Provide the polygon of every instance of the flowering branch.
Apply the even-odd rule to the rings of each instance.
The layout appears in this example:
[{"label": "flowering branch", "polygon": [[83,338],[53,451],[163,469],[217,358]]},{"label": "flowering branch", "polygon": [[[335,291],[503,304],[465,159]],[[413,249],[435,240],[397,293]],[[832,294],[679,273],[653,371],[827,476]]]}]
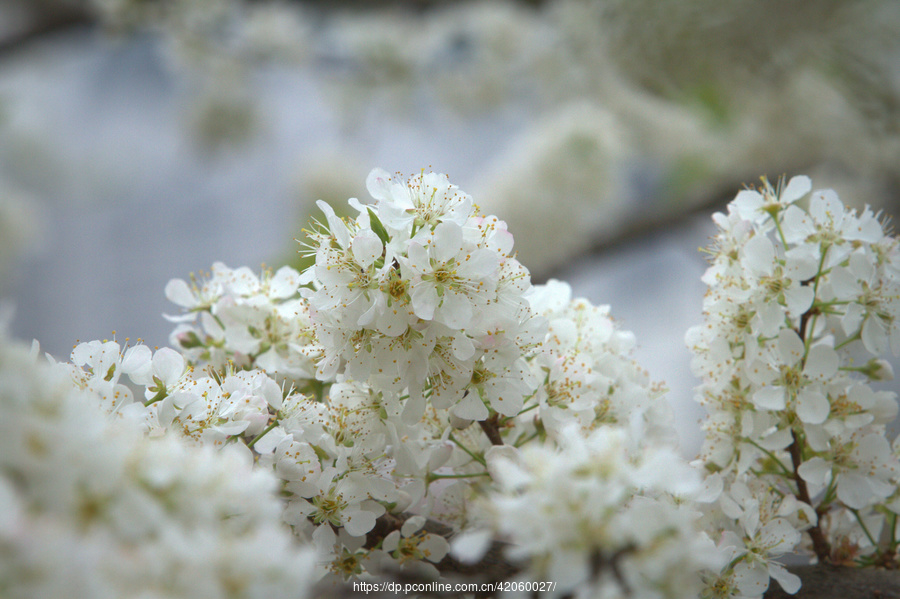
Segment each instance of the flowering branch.
[{"label": "flowering branch", "polygon": [[[691,466],[676,452],[672,419],[661,390],[629,356],[636,339],[613,322],[608,309],[577,298],[559,280],[532,286],[503,221],[479,212],[472,199],[442,175],[423,172],[404,180],[375,168],[366,183],[373,202],[348,201],[356,216],[341,218],[326,203],[305,248],[316,263],[302,273],[287,267],[260,273],[216,263],[207,275],[168,282],[165,295],[181,308],[169,348],[121,347],[114,341],[78,343],[64,369],[69,382],[141,446],[146,436],[234,457],[272,483],[273,521],[308,553],[284,552],[303,565],[319,596],[343,596],[353,584],[371,581],[552,581],[557,587],[533,591],[556,596],[762,597],[773,577],[786,592],[796,593],[802,581],[779,558],[811,549],[820,564],[897,565],[900,445],[891,448],[884,431],[898,411],[895,396],[868,385],[893,373],[881,355],[889,346],[900,351],[900,247],[870,210],[848,211],[831,191],[813,192],[807,209],[799,207],[812,185],[804,176],[743,191],[715,221],[719,227],[705,276],[704,324],[687,332],[701,386],[697,396],[708,408],[702,456]],[[15,455],[54,456],[41,435],[21,436],[13,425],[0,441],[15,444],[0,454],[19,475],[0,479],[0,501],[19,500],[20,479],[26,481],[23,514],[44,514],[38,491],[49,483],[16,465]],[[124,504],[108,514],[98,496],[81,506],[81,495],[110,482],[85,484],[67,474],[52,479],[78,482],[68,513],[95,514],[71,530],[147,521]],[[45,406],[0,393],[1,423],[40,421],[28,412]],[[256,512],[227,503],[230,490],[219,509],[231,534],[244,535]],[[165,496],[172,467],[163,464],[147,473],[127,495],[149,486]],[[121,538],[139,538],[143,531],[129,528]],[[0,381],[14,380],[0,361]],[[136,504],[157,510],[154,498]]]}]

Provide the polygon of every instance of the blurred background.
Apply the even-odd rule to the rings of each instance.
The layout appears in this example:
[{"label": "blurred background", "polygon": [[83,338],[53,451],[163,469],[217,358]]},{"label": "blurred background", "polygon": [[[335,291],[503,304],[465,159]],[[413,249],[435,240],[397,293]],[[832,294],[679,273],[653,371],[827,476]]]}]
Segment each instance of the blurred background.
[{"label": "blurred background", "polygon": [[178,312],[162,295],[167,280],[207,269],[216,260],[235,266],[297,264],[296,241],[318,198],[344,206],[348,197],[366,198],[365,176],[373,166],[407,175],[426,169],[446,173],[483,208],[508,222],[521,259],[539,283],[553,276],[571,282],[577,294],[604,305],[638,338],[637,358],[655,380],[666,381],[688,455],[700,444],[684,331],[701,320],[703,256],[699,251],[712,231],[709,215],[758,178],[809,174],[816,188],[834,187],[845,202],[900,214],[900,5],[892,0],[534,0],[530,1],[0,0],[0,300],[15,307],[12,332],[64,360],[77,340],[141,338],[151,346],[166,346],[170,327],[161,314]]}]

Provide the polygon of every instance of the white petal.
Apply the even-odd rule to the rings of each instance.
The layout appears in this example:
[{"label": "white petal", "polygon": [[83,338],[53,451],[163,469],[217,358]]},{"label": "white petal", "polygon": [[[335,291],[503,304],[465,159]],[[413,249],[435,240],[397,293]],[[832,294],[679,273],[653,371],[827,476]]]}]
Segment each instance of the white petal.
[{"label": "white petal", "polygon": [[451,345],[451,349],[455,358],[463,361],[468,360],[475,354],[475,346],[472,339],[465,335],[456,335],[453,339]]},{"label": "white petal", "polygon": [[418,548],[423,554],[427,560],[433,563],[438,563],[444,558],[449,551],[450,547],[446,539],[438,535],[433,534],[429,534],[418,544]]},{"label": "white petal", "polygon": [[816,244],[805,244],[792,248],[786,252],[786,274],[791,280],[801,282],[811,278],[817,274],[821,257],[820,247]]},{"label": "white petal", "polygon": [[496,379],[492,379],[485,384],[485,389],[490,401],[491,407],[499,413],[505,416],[515,416],[522,409],[525,394],[517,393],[515,387],[507,383],[498,383]]},{"label": "white petal", "polygon": [[[408,258],[404,261],[409,267],[413,271],[420,274],[430,270],[430,260],[428,252],[423,245],[414,241],[408,244],[407,251]],[[405,274],[403,278],[408,278]]]},{"label": "white petal", "polygon": [[752,397],[753,403],[761,408],[769,410],[781,410],[785,408],[786,404],[785,390],[782,386],[768,385],[757,390]]},{"label": "white petal", "polygon": [[374,199],[387,201],[391,199],[390,189],[392,184],[390,175],[383,169],[379,168],[374,168],[368,175],[366,181],[367,190]]},{"label": "white petal", "polygon": [[776,429],[770,433],[765,435],[759,439],[759,445],[765,449],[772,451],[784,449],[792,443],[793,439],[790,428]]},{"label": "white petal", "polygon": [[845,238],[851,241],[856,240],[865,241],[871,243],[875,243],[881,240],[884,235],[883,229],[877,218],[872,214],[871,209],[867,206],[865,210],[853,227],[845,232]]},{"label": "white petal", "polygon": [[769,583],[769,575],[768,568],[760,562],[746,560],[741,562],[734,567],[735,578],[739,589],[742,594],[750,596],[760,596],[767,590]]},{"label": "white petal", "polygon": [[461,276],[468,278],[484,278],[489,276],[495,272],[499,267],[499,259],[495,252],[485,249],[478,249],[466,255],[460,265],[459,272]]},{"label": "white petal", "polygon": [[121,365],[122,372],[130,376],[135,384],[145,384],[138,381],[145,380],[149,380],[149,375],[151,368],[152,353],[149,347],[142,345],[136,345],[125,351]]},{"label": "white petal", "polygon": [[433,245],[431,249],[431,254],[437,262],[444,263],[460,254],[462,250],[463,234],[462,228],[457,224],[449,222],[442,222],[434,229]]},{"label": "white petal", "polygon": [[424,526],[426,522],[426,518],[420,515],[416,515],[409,518],[404,522],[401,528],[401,535],[404,537],[410,537]]},{"label": "white petal", "polygon": [[758,192],[754,190],[741,190],[730,204],[734,207],[742,219],[748,221],[753,221],[760,216],[758,212],[764,201],[762,195]]},{"label": "white petal", "polygon": [[831,474],[832,467],[830,463],[820,457],[814,457],[801,464],[798,470],[798,474],[806,481],[815,485],[824,485]]},{"label": "white petal", "polygon": [[830,411],[830,404],[826,397],[820,392],[809,390],[803,390],[798,394],[796,412],[801,421],[807,424],[822,424],[827,418]]},{"label": "white petal", "polygon": [[852,336],[859,331],[860,326],[865,314],[864,308],[858,304],[855,303],[848,306],[844,315],[841,320],[841,326],[844,332],[848,336]]},{"label": "white petal", "polygon": [[803,210],[796,206],[791,205],[784,211],[781,225],[787,242],[791,244],[802,242],[811,234],[815,231],[813,223]]},{"label": "white petal", "polygon": [[818,223],[823,224],[834,222],[837,228],[843,219],[844,211],[844,205],[833,190],[828,189],[815,192],[810,200],[809,211],[811,215]]},{"label": "white petal", "polygon": [[765,336],[772,337],[784,326],[785,320],[785,315],[784,308],[776,302],[766,302],[762,308],[756,312],[759,320],[759,333]]},{"label": "white petal", "polygon": [[405,402],[401,416],[401,418],[404,423],[412,425],[418,423],[421,419],[425,412],[425,402],[424,398],[420,396],[418,397],[411,396]]},{"label": "white petal", "polygon": [[165,288],[165,295],[168,300],[180,306],[187,308],[191,308],[197,304],[197,299],[191,289],[185,281],[181,279],[171,279],[167,284]]},{"label": "white petal", "polygon": [[808,176],[800,175],[791,178],[783,190],[779,198],[780,201],[785,204],[792,203],[804,196],[811,190],[811,181]]},{"label": "white petal", "polygon": [[300,274],[294,269],[288,266],[282,266],[269,281],[269,293],[271,297],[282,299],[290,297],[296,293],[300,283]]},{"label": "white petal", "polygon": [[377,235],[371,230],[362,230],[353,239],[351,243],[351,248],[354,258],[363,268],[367,268],[377,259],[381,257],[384,249],[383,243]]},{"label": "white petal", "polygon": [[478,562],[484,555],[490,547],[492,539],[492,534],[490,530],[483,529],[481,530],[475,530],[465,531],[454,538],[451,547],[451,554],[462,563],[472,564]]},{"label": "white petal", "polygon": [[796,593],[801,588],[801,580],[799,576],[788,571],[780,564],[773,562],[769,563],[769,573],[772,578],[776,580],[785,592],[792,595]]},{"label": "white petal", "polygon": [[778,336],[778,351],[784,365],[792,366],[801,360],[805,350],[804,344],[799,335],[793,329],[783,329]]},{"label": "white petal", "polygon": [[849,270],[857,279],[869,282],[872,281],[876,274],[876,268],[871,257],[864,253],[858,251],[850,255],[849,262]]},{"label": "white petal", "polygon": [[453,414],[460,418],[479,421],[488,418],[488,410],[479,396],[478,391],[470,391],[452,410]]},{"label": "white petal", "polygon": [[424,320],[433,320],[435,310],[439,303],[439,297],[436,289],[434,285],[430,283],[421,283],[414,287],[411,298],[415,315]]},{"label": "white petal", "polygon": [[398,305],[395,303],[390,307],[385,307],[383,312],[379,315],[375,323],[377,330],[383,334],[392,337],[398,336],[406,332],[409,324],[409,313],[407,307]]},{"label": "white petal", "polygon": [[801,533],[785,518],[775,518],[764,525],[760,531],[760,536],[764,541],[768,549],[769,555],[775,556],[792,551],[795,546],[799,543],[802,537]]},{"label": "white petal", "polygon": [[392,552],[398,548],[401,537],[400,531],[394,530],[389,533],[384,539],[382,543],[382,549],[388,552]]},{"label": "white petal", "polygon": [[361,510],[345,514],[343,521],[344,528],[351,536],[358,537],[367,533],[374,528],[376,521],[375,515],[371,512]]},{"label": "white petal", "polygon": [[838,499],[851,509],[860,509],[866,506],[874,496],[866,477],[856,472],[843,472],[838,479],[837,494]]},{"label": "white petal", "polygon": [[152,359],[152,368],[154,375],[158,376],[167,386],[177,382],[184,372],[185,366],[183,355],[170,348],[162,348],[157,350]]},{"label": "white petal", "polygon": [[883,326],[877,317],[870,315],[863,322],[861,334],[863,343],[866,349],[871,353],[875,355],[880,355],[886,349],[887,339]]},{"label": "white petal", "polygon": [[820,344],[811,347],[803,371],[803,373],[808,377],[822,380],[831,378],[837,373],[839,364],[839,359],[834,349],[826,345]]},{"label": "white petal", "polygon": [[748,241],[744,247],[744,253],[742,261],[743,266],[751,271],[754,275],[763,275],[771,273],[774,265],[775,255],[775,250],[771,241],[764,234],[757,234]]},{"label": "white petal", "polygon": [[814,300],[814,293],[812,288],[808,286],[794,286],[785,291],[785,299],[786,307],[791,316],[797,317],[807,311],[811,306]]},{"label": "white petal", "polygon": [[862,289],[858,282],[857,277],[851,273],[849,269],[842,267],[835,267],[832,271],[830,278],[831,287],[836,299],[848,299],[861,293]]},{"label": "white petal", "polygon": [[473,314],[472,305],[468,297],[460,293],[447,289],[444,293],[441,304],[439,314],[440,318],[434,318],[452,329],[459,330],[465,329],[470,325]]},{"label": "white petal", "polygon": [[346,225],[335,213],[332,207],[322,200],[317,200],[316,205],[325,213],[329,231],[334,236],[341,248],[348,248],[350,241],[350,232]]}]

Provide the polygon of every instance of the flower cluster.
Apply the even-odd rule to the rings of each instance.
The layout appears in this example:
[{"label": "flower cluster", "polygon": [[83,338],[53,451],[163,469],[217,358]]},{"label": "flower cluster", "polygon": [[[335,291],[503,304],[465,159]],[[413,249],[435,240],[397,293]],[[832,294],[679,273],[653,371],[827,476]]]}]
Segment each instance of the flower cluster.
[{"label": "flower cluster", "polygon": [[[43,519],[45,512],[82,520],[66,533],[105,559],[125,561],[116,575],[139,589],[158,589],[127,569],[133,556],[181,573],[195,566],[170,545],[195,529],[159,533],[190,501],[167,493],[218,494],[203,526],[227,517],[222,534],[250,535],[246,527],[269,513],[315,551],[316,572],[269,524],[261,524],[247,548],[268,534],[300,568],[293,575],[318,580],[323,593],[349,581],[399,576],[422,582],[443,576],[452,535],[454,559],[486,565],[505,546],[501,559],[524,580],[554,580],[548,596],[760,597],[773,577],[790,593],[801,584],[778,560],[809,548],[821,562],[896,565],[896,517],[900,510],[900,446],[890,447],[884,429],[897,412],[895,396],[869,385],[892,375],[882,351],[899,348],[900,248],[871,210],[847,211],[832,191],[813,192],[807,177],[741,192],[717,222],[702,324],[687,333],[708,414],[703,454],[694,469],[679,457],[664,391],[631,358],[635,337],[617,326],[607,306],[594,306],[560,281],[534,286],[513,253],[513,239],[502,220],[481,214],[470,197],[437,173],[424,173],[402,180],[376,168],[366,181],[372,202],[348,201],[356,216],[344,219],[320,201],[325,217],[309,234],[308,249],[316,263],[305,271],[231,269],[217,263],[201,281],[171,280],[165,294],[186,312],[174,317],[173,350],[95,340],[74,346],[63,392],[52,395],[34,382],[13,385],[0,431],[11,478],[0,480],[0,497],[15,517],[0,521],[0,534],[12,534],[15,519]],[[64,444],[74,434],[52,426],[69,417],[87,432],[79,442],[111,448],[98,464],[114,474],[95,480],[77,463],[87,450]],[[121,543],[153,538],[110,559],[83,533],[98,522]],[[8,542],[18,567],[56,567],[30,554],[23,533]],[[268,498],[250,509],[230,484],[279,490],[280,503]],[[261,583],[237,567],[226,582],[247,590]],[[226,558],[212,557],[202,584],[215,585]],[[187,467],[204,470],[187,482],[180,473]],[[282,584],[280,560],[267,584]],[[241,474],[214,480],[220,466]],[[0,375],[19,382],[15,368]]]},{"label": "flower cluster", "polygon": [[[271,473],[257,468],[235,447],[219,449],[186,444],[176,434],[149,439],[133,420],[111,418],[98,407],[106,402],[90,381],[85,390],[72,385],[69,368],[39,363],[36,353],[0,339],[0,579],[4,597],[77,597],[92,598],[134,596],[201,597],[304,597],[314,579],[314,554],[310,548],[301,549],[280,521],[281,506],[275,495],[277,481]],[[104,375],[118,370],[121,361],[107,367],[111,352],[94,354],[95,365],[105,367]],[[91,347],[85,345],[76,352],[79,357]]]},{"label": "flower cluster", "polygon": [[703,278],[709,287],[704,303],[705,323],[688,331],[687,340],[695,354],[693,368],[703,381],[697,398],[708,410],[702,459],[710,473],[710,500],[717,500],[723,516],[718,521],[734,551],[733,567],[715,584],[752,596],[764,592],[771,574],[790,592],[800,584],[771,559],[808,545],[821,562],[896,563],[895,498],[900,477],[900,462],[885,436],[885,426],[898,413],[894,393],[873,390],[871,382],[893,377],[890,366],[880,356],[889,347],[900,351],[900,250],[897,239],[886,235],[878,216],[867,208],[860,213],[846,208],[832,190],[810,192],[812,182],[804,176],[774,186],[764,180],[761,188],[740,191],[726,213],[713,216],[719,229],[711,249],[711,264]]},{"label": "flower cluster", "polygon": [[[308,247],[316,263],[300,275],[287,268],[258,277],[246,268],[231,270],[218,263],[201,283],[173,279],[165,291],[186,313],[171,337],[182,353],[134,346],[122,353],[114,342],[82,344],[72,354],[79,385],[116,385],[121,373],[145,391],[135,407],[125,388],[107,410],[134,415],[150,432],[177,431],[203,444],[247,446],[260,467],[271,468],[282,481],[285,520],[298,536],[315,544],[322,574],[336,581],[377,576],[400,569],[431,579],[448,548],[446,539],[422,527],[426,515],[456,530],[469,524],[471,500],[493,484],[494,475],[489,458],[501,444],[508,453],[531,444],[556,444],[569,425],[586,432],[609,424],[643,431],[642,438],[668,442],[674,438],[661,392],[629,356],[635,337],[617,327],[606,308],[573,297],[569,285],[556,281],[532,288],[527,271],[512,255],[513,239],[502,220],[479,213],[470,196],[436,173],[423,173],[401,181],[376,168],[367,179],[371,204],[350,200],[356,218],[339,218],[328,204],[318,203],[326,217],[309,235]],[[294,371],[284,364],[303,364]]]},{"label": "flower cluster", "polygon": [[312,360],[316,353],[314,338],[305,303],[299,297],[299,273],[286,265],[275,272],[265,268],[259,277],[247,267],[232,269],[221,263],[214,263],[210,274],[199,281],[194,279],[189,283],[181,279],[172,279],[165,288],[167,298],[188,312],[183,315],[166,317],[172,321],[180,323],[171,334],[170,341],[191,363],[204,362],[220,369],[230,362],[240,367],[253,366],[295,381],[312,378],[315,367]]},{"label": "flower cluster", "polygon": [[[548,445],[532,446],[516,454],[500,452],[491,455],[498,487],[481,506],[483,525],[509,543],[505,556],[514,563],[525,562],[524,580],[550,580],[556,584],[547,596],[696,598],[702,585],[701,573],[718,572],[724,556],[699,528],[699,514],[684,498],[700,491],[700,475],[667,446],[640,447],[647,441],[636,437],[623,428],[603,426],[584,436],[577,427],[566,427],[559,449]],[[478,560],[485,548],[485,530],[461,535],[453,550],[461,559]]]},{"label": "flower cluster", "polygon": [[663,389],[658,385],[651,384],[648,374],[629,356],[636,343],[633,333],[619,329],[609,313],[609,306],[595,306],[585,299],[572,297],[572,290],[568,284],[552,279],[545,285],[534,286],[529,296],[533,310],[548,321],[548,332],[530,363],[535,376],[543,381],[535,395],[542,427],[554,438],[562,436],[562,430],[570,423],[576,423],[585,430],[607,425],[644,428],[643,435],[649,440],[674,444],[676,438],[668,403],[662,399]]},{"label": "flower cluster", "polygon": [[310,249],[315,253],[315,267],[307,272],[304,280],[314,284],[314,290],[307,294],[311,319],[325,354],[317,369],[317,378],[328,381],[339,373],[393,392],[408,390],[404,408],[407,422],[416,422],[424,413],[426,387],[431,404],[438,409],[450,409],[457,418],[485,421],[491,409],[505,416],[515,416],[537,382],[528,376],[523,354],[540,340],[540,323],[533,317],[523,293],[531,286],[528,272],[512,255],[513,239],[502,220],[479,214],[470,196],[461,191],[442,174],[424,173],[405,181],[396,181],[378,168],[368,176],[367,188],[376,201],[373,207],[351,199],[351,206],[359,212],[357,219],[341,220],[323,201],[318,204],[326,215],[326,223],[311,235]]}]

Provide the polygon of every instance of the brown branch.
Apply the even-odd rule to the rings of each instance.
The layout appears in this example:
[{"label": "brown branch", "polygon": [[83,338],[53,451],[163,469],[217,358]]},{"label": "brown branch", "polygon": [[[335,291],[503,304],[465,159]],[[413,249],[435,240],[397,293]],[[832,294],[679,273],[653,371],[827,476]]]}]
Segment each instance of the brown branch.
[{"label": "brown branch", "polygon": [[[494,541],[481,559],[473,563],[464,563],[448,555],[435,565],[441,574],[441,582],[448,583],[463,582],[476,583],[501,582],[511,578],[520,572],[520,568],[506,560],[504,553],[507,544]],[[377,519],[375,527],[367,535],[365,547],[371,549],[377,546],[388,534],[401,528],[405,521],[414,514],[396,514],[386,513]],[[360,596],[358,591],[354,591],[353,583],[335,583],[325,580],[314,588],[310,596],[316,598],[340,599]],[[380,572],[376,583],[398,583],[402,589],[405,584],[424,585],[434,581],[417,574],[413,571],[399,570]],[[424,525],[425,531],[451,540],[454,534],[453,528],[429,518]],[[397,598],[396,587],[392,589],[380,586],[366,594],[367,598]],[[417,596],[444,598],[457,597],[459,593],[436,590],[426,590],[421,592],[417,592]],[[474,592],[475,599],[486,599],[497,596],[495,591]]]},{"label": "brown branch", "polygon": [[28,23],[22,28],[0,39],[0,55],[10,54],[42,38],[75,27],[88,25],[94,22],[92,15],[84,8],[73,3],[54,2],[46,0],[32,0],[32,4],[26,4],[30,18]]},{"label": "brown branch", "polygon": [[[787,595],[773,579],[763,599],[900,599],[900,570],[839,566],[828,563],[814,565],[788,566],[788,570],[800,577],[803,586],[796,595]],[[494,542],[487,553],[477,563],[465,564],[448,555],[436,565],[442,576],[441,582],[498,582],[510,579],[522,570],[504,558],[506,544]],[[411,514],[386,514],[379,518],[375,529],[369,533],[366,545],[370,547],[392,531],[399,529]],[[311,592],[312,597],[334,599],[358,597],[351,583],[335,586],[329,583],[319,585]],[[385,572],[381,581],[418,584],[432,582],[410,572]],[[429,519],[424,528],[430,533],[452,538],[453,530],[447,525]],[[616,562],[631,547],[609,557],[595,556],[596,569],[612,567],[615,576]],[[444,599],[459,596],[453,592],[425,591],[418,596]],[[374,599],[396,597],[396,591],[372,592],[366,594]],[[477,599],[494,598],[495,592],[475,593]]]},{"label": "brown branch", "polygon": [[485,433],[492,444],[496,446],[505,445],[499,431],[499,414],[495,413],[489,418],[483,421],[479,421],[479,425]]},{"label": "brown branch", "polygon": [[[793,469],[793,477],[798,489],[797,499],[813,507],[813,504],[805,481],[799,473],[799,468],[802,463],[802,457],[800,444],[796,432],[792,430],[792,443],[789,448]],[[816,508],[817,521],[814,527],[807,530],[813,543],[813,548],[820,562],[824,563],[830,560],[831,548],[820,526],[821,516],[825,513]]]},{"label": "brown branch", "polygon": [[787,569],[800,577],[802,582],[802,587],[796,595],[790,595],[784,592],[776,582],[771,581],[769,589],[764,595],[764,599],[900,599],[900,571],[869,568],[844,567],[827,564],[804,566],[792,566]]},{"label": "brown branch", "polygon": [[[505,580],[519,571],[517,567],[506,561],[503,554],[506,544],[495,542],[478,562],[469,564],[461,562],[449,555],[445,556],[436,566],[443,575],[461,575],[487,581],[496,581]],[[392,531],[400,529],[405,521],[414,514],[395,514],[387,513],[378,518],[375,528],[367,535],[366,547],[370,548],[375,546]],[[454,536],[454,531],[450,526],[428,518],[423,528],[426,532],[438,535],[450,540]]]}]

